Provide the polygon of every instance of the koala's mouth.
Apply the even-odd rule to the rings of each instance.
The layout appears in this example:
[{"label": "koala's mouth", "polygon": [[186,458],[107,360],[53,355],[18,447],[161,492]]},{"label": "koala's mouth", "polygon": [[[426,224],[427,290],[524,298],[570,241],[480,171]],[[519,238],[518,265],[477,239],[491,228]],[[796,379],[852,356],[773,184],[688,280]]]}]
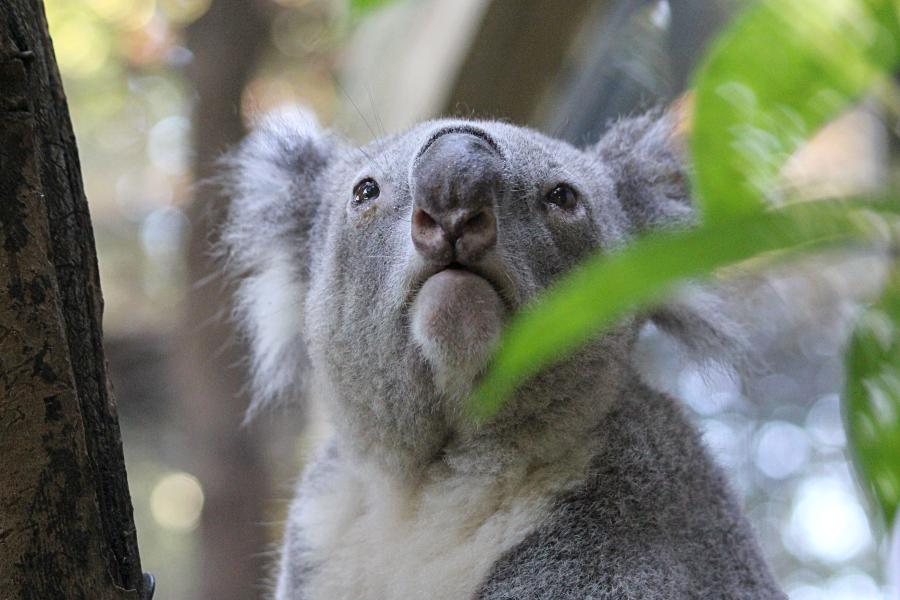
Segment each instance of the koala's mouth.
[{"label": "koala's mouth", "polygon": [[454,261],[442,266],[434,266],[425,270],[415,279],[407,297],[407,306],[412,305],[420,291],[427,281],[436,275],[443,273],[464,275],[468,274],[479,278],[485,281],[497,295],[508,313],[512,313],[514,309],[514,297],[509,276],[498,269],[487,266],[473,266]]},{"label": "koala's mouth", "polygon": [[483,275],[484,271],[456,263],[450,263],[438,269],[431,269],[412,298],[409,315],[411,338],[433,370],[436,387],[451,397],[461,397],[473,383],[486,364],[501,334],[503,326],[510,311],[495,277]]},{"label": "koala's mouth", "polygon": [[447,271],[459,271],[468,272],[488,280],[490,284],[489,278],[484,276],[483,274],[460,263],[456,262],[452,262],[446,266],[438,271],[436,272]]}]

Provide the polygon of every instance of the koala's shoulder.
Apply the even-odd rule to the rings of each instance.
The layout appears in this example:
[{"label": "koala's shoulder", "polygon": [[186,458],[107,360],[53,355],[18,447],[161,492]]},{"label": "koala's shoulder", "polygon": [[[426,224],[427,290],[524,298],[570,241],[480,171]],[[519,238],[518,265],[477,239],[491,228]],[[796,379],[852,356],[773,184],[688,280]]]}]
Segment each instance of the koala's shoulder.
[{"label": "koala's shoulder", "polygon": [[[497,562],[480,593],[479,600],[558,598],[607,597],[611,589],[619,599],[659,600],[686,597],[719,597],[755,599],[784,599],[760,556],[747,521],[742,517],[719,469],[712,463],[677,401],[635,382],[623,402],[613,408],[603,430],[612,433],[595,458],[585,483],[559,499],[541,526]],[[661,456],[662,460],[647,461],[647,456]]]}]

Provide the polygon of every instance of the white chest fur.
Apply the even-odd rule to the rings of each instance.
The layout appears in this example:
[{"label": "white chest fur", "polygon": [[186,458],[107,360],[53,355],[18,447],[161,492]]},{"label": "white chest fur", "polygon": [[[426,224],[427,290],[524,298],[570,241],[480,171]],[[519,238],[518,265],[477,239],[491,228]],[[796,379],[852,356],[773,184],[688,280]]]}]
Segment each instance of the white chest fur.
[{"label": "white chest fur", "polygon": [[312,600],[409,600],[425,598],[440,600],[472,598],[498,558],[531,532],[545,514],[554,494],[572,479],[551,469],[537,469],[517,477],[496,478],[452,476],[414,486],[401,484],[373,468],[347,465],[332,475],[327,487],[306,498],[297,515],[308,551],[304,559],[314,566],[305,587],[305,598]]}]

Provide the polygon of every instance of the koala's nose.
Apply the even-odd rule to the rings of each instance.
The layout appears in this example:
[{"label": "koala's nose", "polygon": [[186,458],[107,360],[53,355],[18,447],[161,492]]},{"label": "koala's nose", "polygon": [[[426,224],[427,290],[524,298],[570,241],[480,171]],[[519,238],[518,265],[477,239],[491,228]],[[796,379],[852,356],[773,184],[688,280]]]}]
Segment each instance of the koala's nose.
[{"label": "koala's nose", "polygon": [[414,204],[411,226],[411,236],[417,251],[425,258],[434,262],[447,263],[457,260],[464,263],[476,261],[497,243],[496,199],[501,192],[502,161],[497,150],[482,138],[464,131],[442,134],[423,151],[415,163],[412,185]]}]

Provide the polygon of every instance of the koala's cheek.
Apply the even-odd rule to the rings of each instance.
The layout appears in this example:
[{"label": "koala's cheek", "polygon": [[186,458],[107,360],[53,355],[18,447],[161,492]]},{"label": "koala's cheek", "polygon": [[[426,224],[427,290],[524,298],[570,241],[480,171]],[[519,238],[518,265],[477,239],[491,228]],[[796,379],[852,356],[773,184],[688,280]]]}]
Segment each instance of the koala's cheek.
[{"label": "koala's cheek", "polygon": [[437,385],[443,391],[454,395],[464,393],[470,388],[475,378],[484,367],[500,335],[505,310],[501,299],[486,280],[469,272],[460,270],[445,270],[429,278],[419,292],[412,308],[411,321],[413,338],[434,371]]}]

